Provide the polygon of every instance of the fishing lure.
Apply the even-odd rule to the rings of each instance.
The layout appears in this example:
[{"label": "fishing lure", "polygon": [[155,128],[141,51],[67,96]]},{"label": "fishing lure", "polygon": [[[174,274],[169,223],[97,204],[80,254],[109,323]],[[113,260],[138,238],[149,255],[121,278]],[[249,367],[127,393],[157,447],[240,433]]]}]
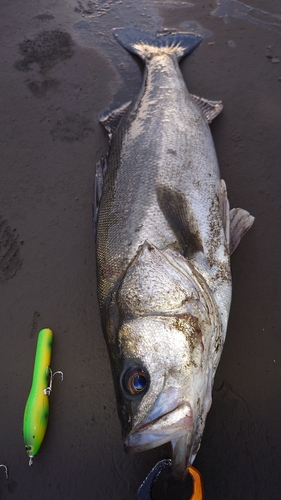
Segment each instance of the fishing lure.
[{"label": "fishing lure", "polygon": [[53,333],[50,329],[46,328],[40,331],[38,337],[32,383],[31,389],[28,397],[24,413],[23,428],[23,434],[26,451],[29,457],[29,465],[33,464],[33,458],[38,452],[42,444],[47,428],[49,413],[49,398],[52,388],[52,381],[55,374],[60,373],[63,380],[63,372],[56,372],[53,374],[50,367],[52,342],[53,338]]}]

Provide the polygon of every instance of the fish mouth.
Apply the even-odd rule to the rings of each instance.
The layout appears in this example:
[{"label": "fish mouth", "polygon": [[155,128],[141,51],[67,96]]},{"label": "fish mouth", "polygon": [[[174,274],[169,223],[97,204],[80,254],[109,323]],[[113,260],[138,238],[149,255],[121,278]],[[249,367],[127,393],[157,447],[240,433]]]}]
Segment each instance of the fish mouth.
[{"label": "fish mouth", "polygon": [[173,408],[169,409],[165,408],[165,412],[159,415],[159,410],[156,405],[152,409],[146,418],[138,425],[131,432],[126,438],[124,442],[125,448],[137,452],[149,450],[181,437],[193,431],[193,414],[191,406],[188,402],[183,402],[175,407],[171,401]]}]

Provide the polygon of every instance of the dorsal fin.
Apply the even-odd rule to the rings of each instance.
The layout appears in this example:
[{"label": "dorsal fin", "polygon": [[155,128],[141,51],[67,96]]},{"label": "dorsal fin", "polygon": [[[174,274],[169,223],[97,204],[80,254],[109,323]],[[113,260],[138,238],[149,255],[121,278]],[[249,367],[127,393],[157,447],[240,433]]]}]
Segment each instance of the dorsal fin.
[{"label": "dorsal fin", "polygon": [[213,121],[213,119],[219,115],[223,108],[223,106],[222,101],[213,101],[202,98],[192,94],[190,94],[193,100],[197,105],[207,120],[209,124]]}]

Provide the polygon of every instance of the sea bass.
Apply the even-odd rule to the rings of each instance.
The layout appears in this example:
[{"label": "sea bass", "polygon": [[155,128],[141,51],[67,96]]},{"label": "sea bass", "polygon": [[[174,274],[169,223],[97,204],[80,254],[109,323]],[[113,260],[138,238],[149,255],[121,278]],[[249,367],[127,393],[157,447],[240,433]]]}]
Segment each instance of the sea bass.
[{"label": "sea bass", "polygon": [[230,255],[255,219],[243,209],[229,209],[225,183],[221,179],[215,150],[209,127],[210,121],[222,111],[221,101],[210,101],[189,94],[178,65],[180,59],[193,51],[201,41],[201,37],[194,34],[170,33],[154,35],[133,29],[114,29],[114,36],[123,47],[142,58],[145,63],[145,71],[141,91],[134,101],[104,115],[100,120],[110,135],[110,151],[107,159],[97,164],[95,210],[98,281],[98,293],[103,329],[107,342],[113,369],[118,411],[123,427],[125,448],[135,451],[148,450],[168,442],[172,443],[173,473],[178,479],[185,475],[199,448],[207,414],[211,406],[213,381],[222,351],[226,333],[231,297]]}]

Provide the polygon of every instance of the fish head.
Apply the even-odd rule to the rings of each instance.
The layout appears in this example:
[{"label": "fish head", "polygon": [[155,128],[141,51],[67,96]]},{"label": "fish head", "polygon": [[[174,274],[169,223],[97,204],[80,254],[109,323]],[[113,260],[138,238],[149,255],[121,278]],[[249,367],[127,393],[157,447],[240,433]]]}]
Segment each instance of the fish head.
[{"label": "fish head", "polygon": [[189,263],[175,251],[163,251],[145,242],[134,260],[126,271],[116,296],[119,314],[114,356],[117,375],[115,380],[119,415],[122,424],[125,448],[137,452],[151,449],[171,441],[173,450],[173,469],[175,477],[182,477],[198,451],[206,417],[211,403],[211,393],[214,371],[214,361],[215,345],[219,330],[217,322],[218,314],[209,290]]},{"label": "fish head", "polygon": [[123,408],[125,420],[124,433],[124,444],[127,449],[137,452],[151,449],[171,441],[174,449],[173,461],[182,476],[190,463],[191,457],[199,447],[197,432],[197,423],[202,414],[202,396],[205,406],[207,397],[209,410],[210,398],[207,394],[206,375],[202,366],[204,351],[201,332],[195,317],[187,316],[167,317],[161,316],[137,318],[124,323],[119,331],[119,343],[123,361],[123,368],[120,378],[120,386],[123,393]]}]

